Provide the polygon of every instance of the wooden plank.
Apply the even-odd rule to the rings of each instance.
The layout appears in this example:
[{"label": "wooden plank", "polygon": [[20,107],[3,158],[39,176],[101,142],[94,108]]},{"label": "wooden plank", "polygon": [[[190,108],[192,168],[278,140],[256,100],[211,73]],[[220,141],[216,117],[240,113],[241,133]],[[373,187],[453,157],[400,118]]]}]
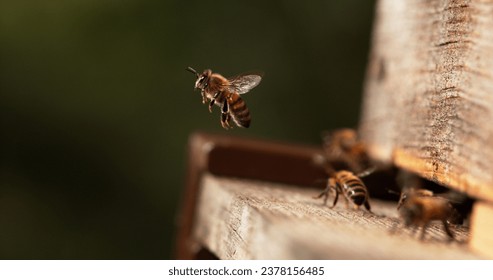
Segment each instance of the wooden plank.
[{"label": "wooden plank", "polygon": [[425,0],[409,1],[380,0],[378,4],[370,60],[367,73],[363,111],[359,130],[363,138],[369,145],[369,152],[371,157],[415,172],[426,178],[467,193],[474,197],[493,202],[493,103],[493,6],[493,1],[473,0]]},{"label": "wooden plank", "polygon": [[493,258],[493,205],[489,203],[481,202],[476,202],[473,209],[473,213],[471,219],[471,237],[470,246],[472,249],[489,258]]},{"label": "wooden plank", "polygon": [[322,152],[320,148],[272,141],[235,137],[226,135],[203,133],[198,132],[191,135],[188,147],[188,163],[186,181],[181,208],[178,215],[176,229],[175,258],[180,259],[195,259],[200,253],[201,247],[190,237],[195,218],[195,210],[197,203],[199,184],[204,173],[212,173],[218,175],[229,176],[300,185],[311,185],[317,180],[325,177],[325,172],[318,163]]},{"label": "wooden plank", "polygon": [[221,259],[474,259],[479,257],[470,252],[464,242],[467,238],[467,229],[460,227],[452,227],[461,243],[447,243],[447,237],[439,224],[430,227],[425,241],[419,241],[417,236],[411,236],[411,231],[407,229],[399,229],[394,233],[390,233],[391,229],[397,221],[395,208],[396,204],[372,200],[372,209],[376,215],[363,211],[346,210],[343,203],[339,203],[335,209],[330,209],[313,198],[320,190],[301,188],[290,185],[216,176],[209,174],[203,174],[193,233],[197,243],[202,244]]}]

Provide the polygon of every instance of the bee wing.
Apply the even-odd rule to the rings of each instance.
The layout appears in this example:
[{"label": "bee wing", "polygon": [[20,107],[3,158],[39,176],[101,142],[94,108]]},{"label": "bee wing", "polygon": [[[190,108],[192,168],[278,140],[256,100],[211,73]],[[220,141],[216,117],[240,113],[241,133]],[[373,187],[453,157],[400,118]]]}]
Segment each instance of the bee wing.
[{"label": "bee wing", "polygon": [[230,83],[230,88],[239,94],[243,94],[248,92],[259,84],[262,78],[263,77],[259,74],[241,74],[239,75],[228,79]]}]

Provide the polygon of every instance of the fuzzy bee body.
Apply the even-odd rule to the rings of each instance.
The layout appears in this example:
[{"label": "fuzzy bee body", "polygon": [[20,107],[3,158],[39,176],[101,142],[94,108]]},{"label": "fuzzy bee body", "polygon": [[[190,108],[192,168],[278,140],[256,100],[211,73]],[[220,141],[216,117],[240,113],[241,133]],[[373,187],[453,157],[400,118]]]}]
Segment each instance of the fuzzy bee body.
[{"label": "fuzzy bee body", "polygon": [[212,111],[213,104],[221,107],[221,125],[226,129],[231,128],[229,121],[232,119],[237,126],[247,128],[250,126],[251,120],[250,112],[245,102],[240,96],[240,94],[245,94],[260,83],[261,79],[261,74],[244,74],[228,79],[217,73],[214,73],[209,69],[204,70],[202,74],[197,73],[193,68],[189,67],[186,69],[194,74],[198,77],[195,83],[195,89],[201,90],[202,100],[204,104],[209,100],[209,111]]},{"label": "fuzzy bee body", "polygon": [[368,172],[356,175],[349,171],[343,170],[334,173],[328,180],[327,186],[323,192],[316,198],[324,197],[324,205],[326,204],[331,190],[335,190],[335,198],[333,204],[330,208],[333,208],[337,203],[339,194],[342,194],[346,201],[346,202],[351,201],[355,208],[358,209],[362,204],[371,213],[371,207],[369,203],[369,196],[368,191],[360,176],[363,177],[369,174]]},{"label": "fuzzy bee body", "polygon": [[337,170],[349,170],[353,172],[362,172],[370,167],[371,163],[368,155],[366,146],[359,136],[356,130],[348,128],[343,128],[328,132],[324,132],[322,135],[324,155],[327,161],[331,166],[330,168]]},{"label": "fuzzy bee body", "polygon": [[[225,94],[225,99],[229,106],[230,114],[234,122],[239,126],[247,128],[250,126],[251,118],[250,112],[244,100],[237,94],[232,93],[228,92],[230,94]],[[221,103],[222,104],[225,102]]]},{"label": "fuzzy bee body", "polygon": [[457,214],[457,212],[452,205],[449,200],[442,197],[434,196],[432,192],[420,190],[422,191],[411,191],[406,194],[406,198],[402,200],[402,195],[398,207],[399,215],[403,221],[406,227],[414,226],[417,227],[422,227],[421,239],[424,239],[427,226],[433,221],[439,221],[442,223],[446,233],[449,236],[450,240],[454,240],[454,236],[448,225],[449,221],[454,219]]},{"label": "fuzzy bee body", "polygon": [[397,207],[397,210],[401,210],[400,209],[408,199],[410,197],[433,197],[434,195],[435,194],[431,191],[426,189],[411,189],[401,192]]}]

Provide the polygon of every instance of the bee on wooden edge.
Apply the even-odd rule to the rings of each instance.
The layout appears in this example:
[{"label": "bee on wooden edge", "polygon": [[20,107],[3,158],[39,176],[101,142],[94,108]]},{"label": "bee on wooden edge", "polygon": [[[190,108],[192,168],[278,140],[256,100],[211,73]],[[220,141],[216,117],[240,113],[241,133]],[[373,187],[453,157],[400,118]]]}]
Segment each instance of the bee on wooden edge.
[{"label": "bee on wooden edge", "polygon": [[[434,221],[438,221],[442,223],[445,231],[450,241],[456,240],[454,234],[450,228],[451,225],[462,225],[467,222],[470,213],[472,208],[473,200],[463,193],[456,191],[447,189],[433,182],[426,180],[411,172],[400,169],[396,179],[402,191],[398,192],[389,190],[389,192],[398,195],[397,209],[399,217],[405,227],[413,229],[413,233],[421,226],[421,234],[420,239],[424,240],[428,226]],[[396,225],[391,231],[396,230]]]},{"label": "bee on wooden edge", "polygon": [[335,191],[335,197],[331,208],[335,207],[337,203],[339,195],[343,196],[346,202],[347,207],[350,200],[356,210],[362,205],[371,213],[371,207],[369,201],[369,193],[367,188],[361,179],[373,173],[376,169],[375,167],[369,168],[370,164],[365,145],[359,138],[357,132],[353,129],[344,128],[329,132],[322,132],[323,148],[323,159],[321,163],[329,178],[328,178],[326,187],[322,193],[315,198],[324,198],[323,204],[326,205],[328,199],[331,191]]},{"label": "bee on wooden edge", "polygon": [[262,74],[258,73],[245,74],[241,74],[230,78],[226,78],[217,73],[213,73],[210,69],[206,69],[200,74],[194,69],[189,66],[186,70],[196,75],[197,79],[195,83],[195,90],[199,89],[201,92],[203,105],[209,100],[209,110],[211,113],[214,103],[221,108],[221,126],[226,129],[231,128],[229,121],[232,119],[237,126],[247,128],[250,126],[251,119],[250,112],[244,100],[239,96],[248,92],[259,84],[262,78]]},{"label": "bee on wooden edge", "polygon": [[358,210],[361,205],[364,205],[368,212],[372,213],[369,201],[369,196],[368,189],[360,178],[370,175],[374,170],[373,168],[362,173],[356,174],[346,170],[336,171],[328,179],[326,188],[316,197],[316,199],[324,197],[323,204],[326,205],[331,190],[335,191],[335,197],[331,208],[335,207],[337,203],[339,195],[342,194],[346,202],[347,207],[350,200],[354,206],[355,210]]},{"label": "bee on wooden edge", "polygon": [[458,214],[456,210],[448,199],[435,195],[431,191],[422,189],[409,189],[402,192],[397,207],[399,215],[405,227],[414,227],[414,230],[421,226],[421,232],[420,239],[424,240],[426,234],[426,230],[432,221],[439,221],[441,222],[450,241],[455,240],[454,234],[449,227],[449,224],[457,224],[458,220]]}]

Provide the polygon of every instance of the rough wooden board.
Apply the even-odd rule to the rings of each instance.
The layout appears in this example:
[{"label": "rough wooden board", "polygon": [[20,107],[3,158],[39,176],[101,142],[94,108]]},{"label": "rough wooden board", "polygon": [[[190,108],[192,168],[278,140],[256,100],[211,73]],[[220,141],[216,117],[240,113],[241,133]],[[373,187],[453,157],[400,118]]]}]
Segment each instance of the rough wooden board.
[{"label": "rough wooden board", "polygon": [[394,161],[397,166],[401,166],[420,174],[423,177],[427,179],[441,184],[447,186],[456,186],[454,188],[462,192],[468,193],[469,196],[480,198],[493,198],[493,188],[485,187],[487,183],[480,178],[472,176],[468,173],[463,173],[447,172],[442,165],[438,165],[425,159],[419,158],[410,153],[400,149],[396,149],[394,152]]},{"label": "rough wooden board", "polygon": [[367,73],[363,111],[360,129],[363,139],[370,145],[370,153],[373,158],[405,168],[444,185],[464,191],[473,196],[493,202],[493,113],[493,1],[475,0],[379,0],[377,9],[370,60]]},{"label": "rough wooden board", "polygon": [[471,219],[472,228],[471,233],[471,240],[470,245],[471,249],[480,253],[484,255],[489,258],[493,258],[493,205],[488,203],[482,202],[475,203]]},{"label": "rough wooden board", "polygon": [[189,137],[186,184],[183,190],[182,203],[176,221],[176,232],[175,255],[176,259],[194,259],[198,257],[201,249],[191,238],[194,216],[200,181],[204,172],[222,176],[245,178],[289,184],[308,185],[316,180],[325,176],[325,171],[318,162],[322,152],[320,148],[297,144],[240,137],[235,137],[228,134],[215,134],[196,132]]},{"label": "rough wooden board", "polygon": [[[398,228],[394,233],[389,232],[397,222],[395,207],[395,203],[386,203],[372,200],[372,209],[378,216],[370,214],[365,211],[356,211],[345,209],[343,201],[333,209],[321,205],[321,201],[311,198],[319,193],[319,190],[298,188],[293,186],[255,181],[234,179],[223,177],[215,177],[209,174],[203,177],[196,215],[194,235],[198,243],[206,247],[222,259],[473,259],[478,257],[469,251],[464,243],[448,243],[440,224],[429,227],[426,240],[422,242],[412,235],[410,230]],[[453,228],[459,240],[467,240],[467,229]]]}]

